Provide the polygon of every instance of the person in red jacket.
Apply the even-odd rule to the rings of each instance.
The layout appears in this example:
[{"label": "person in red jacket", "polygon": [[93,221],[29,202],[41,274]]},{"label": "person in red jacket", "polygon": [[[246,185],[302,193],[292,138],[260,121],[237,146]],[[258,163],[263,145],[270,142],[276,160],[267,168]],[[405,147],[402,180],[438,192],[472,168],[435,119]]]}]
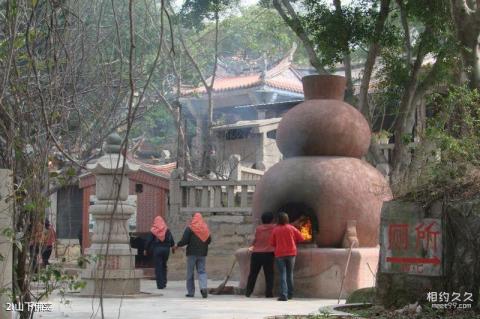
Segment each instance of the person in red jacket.
[{"label": "person in red jacket", "polygon": [[281,301],[286,301],[293,297],[293,272],[295,261],[295,257],[297,253],[296,243],[304,240],[299,230],[289,224],[289,218],[287,214],[282,212],[279,215],[277,226],[273,230],[270,239],[270,244],[275,248],[274,252],[276,265],[279,272],[280,284],[281,291],[278,300]]},{"label": "person in red jacket", "polygon": [[45,230],[42,253],[42,262],[44,267],[45,267],[49,265],[49,259],[52,253],[53,247],[56,242],[57,238],[56,237],[56,233],[53,227],[48,219],[46,219],[45,222]]},{"label": "person in red jacket", "polygon": [[270,237],[275,226],[272,222],[274,218],[273,212],[266,212],[261,215],[262,224],[256,227],[255,236],[252,245],[249,249],[251,251],[250,272],[248,278],[245,295],[249,297],[253,292],[258,274],[261,268],[263,268],[266,286],[265,289],[265,297],[268,298],[273,297],[274,267],[274,247],[270,245]]}]

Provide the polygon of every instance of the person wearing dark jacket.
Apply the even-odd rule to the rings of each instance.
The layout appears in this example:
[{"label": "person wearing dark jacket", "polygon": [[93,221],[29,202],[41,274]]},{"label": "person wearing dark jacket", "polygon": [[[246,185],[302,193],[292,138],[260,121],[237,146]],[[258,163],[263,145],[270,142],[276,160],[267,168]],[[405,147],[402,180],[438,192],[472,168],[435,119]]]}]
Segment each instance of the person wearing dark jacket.
[{"label": "person wearing dark jacket", "polygon": [[245,293],[246,297],[250,297],[254,289],[259,270],[263,268],[266,286],[265,287],[265,297],[269,298],[273,296],[274,268],[274,247],[270,245],[270,237],[275,226],[272,222],[274,218],[273,212],[266,212],[261,215],[262,224],[256,227],[254,239],[252,245],[249,249],[252,253],[250,263],[250,270]]},{"label": "person wearing dark jacket", "polygon": [[[151,228],[151,232],[148,237],[146,245],[147,251],[151,251],[153,255],[155,267],[155,274],[157,286],[158,289],[165,289],[167,282],[167,262],[169,257],[170,249],[174,247],[175,243],[172,235],[165,222],[161,216],[156,216]],[[171,253],[174,253],[173,248]]]},{"label": "person wearing dark jacket", "polygon": [[186,284],[187,292],[186,297],[194,297],[195,290],[194,273],[195,267],[197,271],[199,284],[202,297],[207,299],[208,293],[207,286],[206,257],[208,253],[208,246],[211,242],[211,238],[209,230],[200,213],[195,213],[191,221],[184,231],[182,238],[175,247],[175,249],[178,247],[187,246],[186,250],[187,260],[187,269]]}]

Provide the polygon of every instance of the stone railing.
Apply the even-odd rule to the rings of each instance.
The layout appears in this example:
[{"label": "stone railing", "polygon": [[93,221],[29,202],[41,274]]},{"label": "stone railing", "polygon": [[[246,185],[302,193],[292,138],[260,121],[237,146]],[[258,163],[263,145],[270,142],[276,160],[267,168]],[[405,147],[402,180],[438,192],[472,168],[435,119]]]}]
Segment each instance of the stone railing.
[{"label": "stone railing", "polygon": [[[385,157],[386,161],[390,164],[392,160],[393,156],[393,152],[395,147],[395,144],[394,143],[390,143],[388,144],[377,144],[379,149],[380,149]],[[419,143],[414,142],[409,144],[410,149],[414,149],[417,145]]]},{"label": "stone railing", "polygon": [[254,169],[250,167],[245,166],[241,159],[240,155],[235,154],[230,156],[228,162],[223,166],[231,168],[227,175],[230,180],[241,181],[260,180],[264,174],[264,170]]},{"label": "stone railing", "polygon": [[184,171],[180,168],[172,172],[170,181],[169,198],[168,221],[170,228],[179,231],[184,228],[186,223],[191,217],[193,213],[200,212],[205,218],[221,219],[227,221],[240,218],[247,220],[251,220],[251,210],[253,194],[258,180],[206,180],[186,181],[181,179]]},{"label": "stone railing", "polygon": [[396,145],[392,143],[388,143],[390,144],[377,144],[378,148],[380,149],[384,156],[388,164],[389,163],[390,163],[393,156],[394,145]]},{"label": "stone railing", "polygon": [[183,181],[179,179],[172,178],[170,182],[170,207],[169,215],[198,212],[205,213],[227,213],[231,214],[240,213],[249,213],[251,208],[251,198],[258,180],[211,180],[189,181]]},{"label": "stone railing", "polygon": [[238,180],[245,181],[260,180],[264,173],[264,171],[259,170],[246,167],[242,166],[240,166],[239,169],[239,173],[240,179]]},{"label": "stone railing", "polygon": [[[377,163],[375,167],[389,180],[389,179],[393,157],[394,147],[395,149],[395,145],[394,143],[390,143],[388,144],[377,144],[378,149],[381,151],[384,157],[385,162]],[[409,144],[410,149],[412,150],[416,147],[418,143],[414,142]]]}]

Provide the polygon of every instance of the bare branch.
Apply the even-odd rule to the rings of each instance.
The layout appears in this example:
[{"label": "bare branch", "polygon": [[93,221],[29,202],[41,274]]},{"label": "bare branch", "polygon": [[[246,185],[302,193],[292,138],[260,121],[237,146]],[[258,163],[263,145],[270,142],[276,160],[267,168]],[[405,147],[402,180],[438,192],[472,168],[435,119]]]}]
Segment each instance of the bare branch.
[{"label": "bare branch", "polygon": [[290,27],[301,40],[306,50],[311,64],[319,73],[324,74],[328,74],[314,49],[314,45],[308,36],[307,32],[304,28],[297,14],[293,8],[288,0],[273,0],[273,5],[286,24],[290,26]]},{"label": "bare branch", "polygon": [[380,11],[376,21],[374,30],[373,34],[373,38],[369,48],[367,58],[365,64],[362,78],[360,86],[359,99],[358,109],[367,119],[370,123],[370,114],[368,102],[368,93],[375,63],[376,63],[376,59],[380,51],[380,38],[383,32],[386,20],[389,14],[390,0],[381,0]]},{"label": "bare branch", "polygon": [[25,40],[27,51],[35,78],[36,82],[36,89],[38,90],[39,94],[41,110],[42,117],[48,134],[54,143],[54,144],[59,151],[74,164],[82,168],[86,168],[74,159],[66,152],[64,150],[51,130],[51,129],[45,107],[45,102],[44,97],[42,92],[35,59],[32,52],[30,45],[30,38],[29,40],[30,33],[30,29],[31,23],[34,17],[35,8],[32,10],[25,34]]}]

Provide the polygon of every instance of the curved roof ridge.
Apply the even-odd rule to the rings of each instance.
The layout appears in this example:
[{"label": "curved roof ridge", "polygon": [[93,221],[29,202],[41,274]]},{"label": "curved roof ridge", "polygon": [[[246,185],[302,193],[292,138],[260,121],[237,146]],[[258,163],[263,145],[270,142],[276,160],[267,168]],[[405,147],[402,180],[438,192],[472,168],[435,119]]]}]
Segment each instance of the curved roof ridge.
[{"label": "curved roof ridge", "polygon": [[293,42],[292,47],[285,55],[285,56],[281,59],[271,68],[266,72],[266,77],[267,79],[275,76],[283,72],[291,67],[293,59],[294,54],[297,50],[297,46],[296,42]]}]

